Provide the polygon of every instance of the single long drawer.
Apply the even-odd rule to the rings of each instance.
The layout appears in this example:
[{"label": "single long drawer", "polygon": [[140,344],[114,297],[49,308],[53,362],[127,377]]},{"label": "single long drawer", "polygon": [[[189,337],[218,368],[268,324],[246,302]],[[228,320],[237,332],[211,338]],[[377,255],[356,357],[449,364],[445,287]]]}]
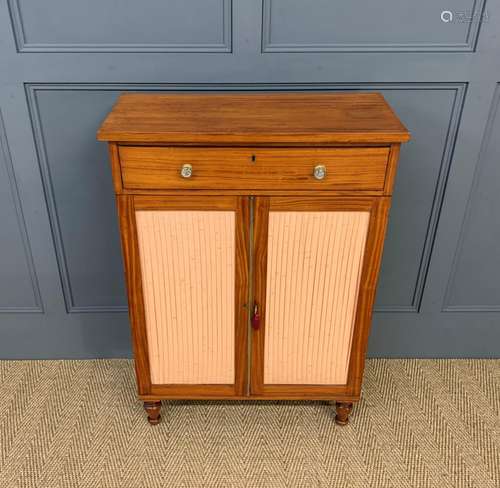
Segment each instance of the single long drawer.
[{"label": "single long drawer", "polygon": [[127,189],[227,189],[264,190],[279,189],[300,190],[383,190],[389,149],[385,147],[357,148],[213,148],[120,146],[119,151],[123,186]]}]

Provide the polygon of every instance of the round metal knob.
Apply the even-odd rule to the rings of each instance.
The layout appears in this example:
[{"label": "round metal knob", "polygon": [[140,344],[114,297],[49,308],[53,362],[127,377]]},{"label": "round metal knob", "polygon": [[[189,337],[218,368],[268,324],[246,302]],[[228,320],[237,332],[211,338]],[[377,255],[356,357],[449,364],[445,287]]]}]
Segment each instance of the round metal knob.
[{"label": "round metal knob", "polygon": [[313,174],[314,178],[318,179],[316,180],[321,180],[325,178],[327,173],[326,168],[326,166],[322,165],[317,165],[314,167]]},{"label": "round metal knob", "polygon": [[186,178],[190,178],[192,175],[192,165],[190,164],[183,164],[182,168],[180,173],[181,177]]}]

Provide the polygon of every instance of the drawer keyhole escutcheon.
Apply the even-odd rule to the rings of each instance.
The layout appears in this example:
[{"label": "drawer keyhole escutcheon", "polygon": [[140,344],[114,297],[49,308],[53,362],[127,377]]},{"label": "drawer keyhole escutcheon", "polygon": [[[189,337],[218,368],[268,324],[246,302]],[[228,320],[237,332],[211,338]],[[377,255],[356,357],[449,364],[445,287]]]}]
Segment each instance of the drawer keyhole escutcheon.
[{"label": "drawer keyhole escutcheon", "polygon": [[180,176],[184,178],[190,178],[192,175],[192,165],[190,164],[183,164],[181,169]]},{"label": "drawer keyhole escutcheon", "polygon": [[326,166],[322,165],[317,165],[314,167],[313,174],[314,178],[315,178],[318,180],[323,180],[326,176],[327,171],[326,170]]}]

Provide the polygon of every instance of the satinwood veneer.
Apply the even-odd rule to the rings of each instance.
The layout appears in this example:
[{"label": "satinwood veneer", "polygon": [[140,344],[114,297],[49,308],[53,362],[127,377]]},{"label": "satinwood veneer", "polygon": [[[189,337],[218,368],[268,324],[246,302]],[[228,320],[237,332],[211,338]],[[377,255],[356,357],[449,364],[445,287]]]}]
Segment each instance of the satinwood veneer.
[{"label": "satinwood veneer", "polygon": [[243,93],[207,94],[122,94],[99,130],[97,139],[108,142],[121,234],[138,391],[152,425],[160,421],[161,399],[294,399],[327,400],[335,404],[335,423],[346,425],[354,402],[359,400],[372,311],[400,146],[410,135],[379,93]]}]

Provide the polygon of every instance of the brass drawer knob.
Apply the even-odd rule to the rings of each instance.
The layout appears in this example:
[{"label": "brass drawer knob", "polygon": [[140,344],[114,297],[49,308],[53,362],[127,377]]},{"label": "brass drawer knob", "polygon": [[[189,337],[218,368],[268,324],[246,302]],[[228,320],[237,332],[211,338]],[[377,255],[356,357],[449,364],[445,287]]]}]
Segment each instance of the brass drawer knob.
[{"label": "brass drawer knob", "polygon": [[186,178],[190,178],[192,175],[192,165],[190,164],[183,164],[182,168],[180,173],[181,177]]},{"label": "brass drawer knob", "polygon": [[326,166],[322,165],[317,165],[314,167],[313,174],[314,178],[318,179],[316,180],[321,180],[325,178],[327,173],[326,168]]}]

